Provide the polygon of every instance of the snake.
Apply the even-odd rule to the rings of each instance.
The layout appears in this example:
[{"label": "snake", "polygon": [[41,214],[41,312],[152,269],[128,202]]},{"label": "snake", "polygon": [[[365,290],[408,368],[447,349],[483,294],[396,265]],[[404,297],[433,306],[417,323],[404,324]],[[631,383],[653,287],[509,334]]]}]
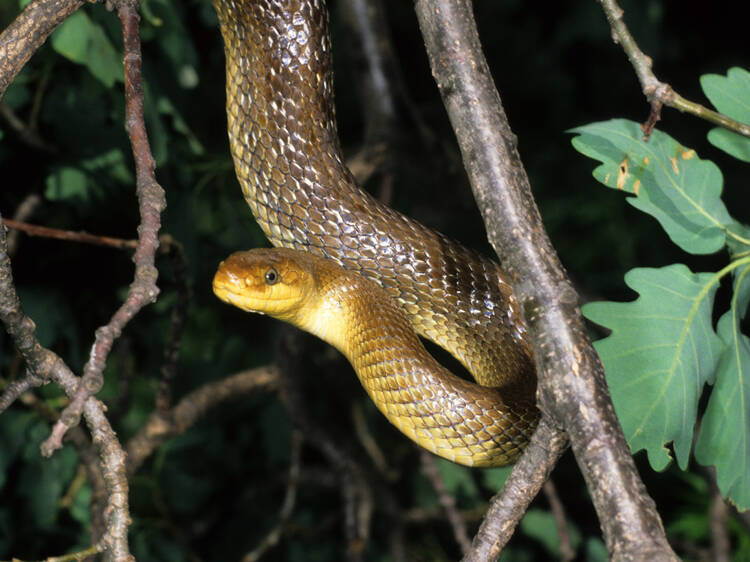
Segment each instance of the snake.
[{"label": "snake", "polygon": [[[467,466],[501,466],[515,462],[527,444],[541,416],[535,402],[537,380],[531,344],[510,280],[499,265],[382,203],[360,187],[345,164],[337,135],[328,13],[323,0],[214,0],[225,51],[227,132],[235,170],[243,195],[260,227],[274,248],[235,253],[220,264],[212,285],[218,297],[247,311],[269,314],[321,337],[343,352],[378,409],[407,437],[442,457]],[[429,339],[455,356],[477,382],[470,382],[450,373],[428,354],[418,336]]]}]

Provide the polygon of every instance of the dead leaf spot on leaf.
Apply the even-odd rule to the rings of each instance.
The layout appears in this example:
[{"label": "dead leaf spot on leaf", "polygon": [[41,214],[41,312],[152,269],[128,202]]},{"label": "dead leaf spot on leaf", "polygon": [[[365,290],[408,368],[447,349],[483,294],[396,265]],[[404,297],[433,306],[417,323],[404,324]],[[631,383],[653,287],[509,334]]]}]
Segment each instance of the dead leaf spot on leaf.
[{"label": "dead leaf spot on leaf", "polygon": [[640,180],[636,180],[634,184],[634,194],[637,195],[638,195],[641,183]]},{"label": "dead leaf spot on leaf", "polygon": [[674,157],[672,157],[669,159],[672,165],[672,168],[675,174],[680,174],[677,162],[677,159]]},{"label": "dead leaf spot on leaf", "polygon": [[649,164],[649,157],[644,157],[643,160],[643,165],[646,166]]},{"label": "dead leaf spot on leaf", "polygon": [[629,175],[628,170],[628,166],[629,168],[627,157],[620,163],[618,171],[618,176],[616,184],[617,189],[623,189],[626,183],[627,179]]},{"label": "dead leaf spot on leaf", "polygon": [[687,150],[681,150],[681,156],[683,160],[687,160],[691,159],[696,155],[695,150],[691,149]]}]

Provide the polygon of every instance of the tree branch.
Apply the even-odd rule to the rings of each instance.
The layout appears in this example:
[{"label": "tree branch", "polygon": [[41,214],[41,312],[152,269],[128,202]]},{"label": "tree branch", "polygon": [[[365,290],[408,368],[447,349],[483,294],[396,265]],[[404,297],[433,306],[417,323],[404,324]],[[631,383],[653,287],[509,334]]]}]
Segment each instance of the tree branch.
[{"label": "tree branch", "polygon": [[[129,522],[127,480],[125,474],[125,456],[116,436],[104,414],[104,405],[90,395],[83,404],[83,413],[92,436],[92,440],[99,453],[100,464],[107,491],[106,507],[104,511],[108,529],[100,543],[101,547],[106,551],[107,560],[128,562],[132,560],[128,550],[127,533]],[[55,381],[72,400],[80,386],[80,381],[58,355],[41,346],[35,335],[35,324],[24,314],[13,283],[11,266],[6,247],[6,228],[0,224],[0,318],[28,367],[27,377],[35,377],[32,386],[37,386],[39,381]]]},{"label": "tree branch", "polygon": [[447,490],[439,471],[435,456],[429,453],[425,449],[420,449],[420,456],[423,474],[431,483],[438,497],[438,501],[445,513],[445,515],[452,529],[454,537],[461,550],[462,554],[466,555],[472,546],[468,536],[465,523],[461,518],[457,508],[455,499]]},{"label": "tree branch", "polygon": [[566,449],[568,444],[566,436],[549,423],[549,417],[543,416],[526,450],[514,467],[503,488],[492,500],[479,530],[472,543],[471,549],[462,562],[479,562],[496,559],[505,545],[510,539],[532,500],[536,497],[557,461]]},{"label": "tree branch", "polygon": [[695,102],[690,101],[680,96],[669,84],[661,82],[654,74],[652,70],[652,59],[642,52],[626,26],[623,19],[624,13],[615,0],[598,0],[602,7],[612,31],[613,40],[621,45],[631,63],[640,83],[644,94],[652,106],[651,116],[643,128],[645,136],[649,136],[659,116],[662,104],[697,116],[705,120],[750,138],[750,124],[741,123]]},{"label": "tree branch", "polygon": [[22,231],[31,236],[50,238],[74,242],[85,243],[95,245],[107,246],[119,249],[134,249],[138,243],[134,240],[129,240],[96,235],[81,231],[72,231],[31,224],[11,219],[3,219],[3,223],[9,228],[16,230]]},{"label": "tree branch", "polygon": [[139,204],[140,222],[138,229],[138,243],[134,252],[135,274],[125,301],[115,313],[107,324],[97,329],[88,361],[84,367],[80,385],[70,403],[62,413],[49,438],[42,445],[44,454],[50,454],[60,446],[65,431],[78,423],[83,405],[88,397],[100,390],[103,384],[103,371],[113,343],[127,324],[144,306],[155,301],[159,292],[156,282],[159,273],[154,264],[156,251],[158,247],[158,231],[161,225],[160,214],[166,206],[165,192],[156,181],[154,172],[155,164],[150,149],[144,119],[140,40],[138,25],[139,17],[137,12],[138,0],[122,0],[115,3],[122,25],[124,54],[126,127],[133,150],[136,172],[136,192]]},{"label": "tree branch", "polygon": [[0,59],[2,63],[0,67],[0,99],[21,69],[57,26],[84,4],[86,0],[36,0],[24,8],[21,13],[0,35]]},{"label": "tree branch", "polygon": [[242,396],[254,390],[271,390],[278,386],[278,369],[274,366],[270,365],[237,373],[231,376],[203,385],[182,398],[173,408],[166,412],[155,410],[144,425],[127,444],[127,473],[132,476],[153,451],[170,437],[183,433],[210,409],[225,401]]},{"label": "tree branch", "polygon": [[586,335],[575,293],[547,237],[498,94],[482,51],[469,0],[417,0],[416,10],[435,78],[456,134],[473,191],[487,228],[489,238],[511,278],[532,339],[539,376],[539,402],[551,435],[555,435],[554,426],[566,428],[573,450],[592,496],[604,533],[605,541],[613,559],[675,560],[653,501],[644,490],[613,409],[601,364]]}]

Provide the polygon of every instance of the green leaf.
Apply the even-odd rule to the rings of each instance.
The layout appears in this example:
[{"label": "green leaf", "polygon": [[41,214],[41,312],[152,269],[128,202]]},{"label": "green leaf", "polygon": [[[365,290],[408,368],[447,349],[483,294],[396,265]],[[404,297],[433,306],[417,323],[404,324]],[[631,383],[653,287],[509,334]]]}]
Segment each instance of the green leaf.
[{"label": "green leaf", "polygon": [[732,220],[720,198],[723,180],[720,170],[713,162],[699,159],[695,152],[682,146],[665,133],[654,130],[648,143],[642,140],[643,133],[637,123],[622,118],[572,129],[581,135],[572,139],[572,144],[580,152],[603,163],[593,171],[594,177],[607,186],[636,195],[627,199],[634,207],[655,217],[660,223],[674,243],[685,251],[696,254],[714,253],[724,246],[727,226]]},{"label": "green leaf", "polygon": [[[719,112],[735,120],[750,125],[750,72],[738,67],[729,68],[727,76],[712,74],[703,75],[700,79],[701,85],[706,95]],[[739,134],[722,128],[714,128],[708,134],[708,139],[714,146],[743,161],[750,162],[750,139]]]},{"label": "green leaf", "polygon": [[67,167],[62,167],[46,178],[46,182],[45,197],[51,201],[62,201],[72,199],[79,198],[85,201],[88,200],[88,184],[86,174],[77,168]]},{"label": "green leaf", "polygon": [[750,508],[750,339],[740,332],[740,320],[746,311],[750,294],[750,265],[746,265],[736,277],[731,309],[720,318],[717,330],[726,347],[720,361],[715,384],[704,415],[695,450],[696,459],[702,464],[716,466],[719,490],[741,510]]},{"label": "green leaf", "polygon": [[507,467],[484,469],[482,472],[482,477],[484,485],[488,487],[489,489],[498,491],[503,487],[512,470],[513,466],[507,466]]},{"label": "green leaf", "polygon": [[667,527],[667,532],[669,536],[679,535],[693,542],[698,542],[706,539],[709,533],[709,525],[708,518],[705,513],[698,513],[691,511],[680,513],[675,521],[671,522]]},{"label": "green leaf", "polygon": [[587,562],[606,562],[610,560],[609,554],[605,544],[601,539],[595,537],[591,537],[586,540],[584,548],[585,555],[583,559]]},{"label": "green leaf", "polygon": [[29,430],[24,453],[26,463],[24,471],[19,475],[18,490],[21,495],[25,497],[27,508],[37,526],[41,528],[50,528],[57,518],[58,504],[68,482],[72,479],[78,462],[78,458],[71,446],[64,447],[49,459],[41,458],[39,451],[40,443],[49,435],[49,428],[44,423],[38,423]]},{"label": "green leaf", "polygon": [[469,469],[451,462],[444,459],[438,458],[436,460],[439,472],[448,493],[455,496],[460,493],[464,494],[469,498],[475,500],[479,497],[479,492]]},{"label": "green leaf", "polygon": [[121,59],[103,30],[97,23],[91,21],[85,11],[79,10],[66,19],[63,23],[51,36],[51,45],[58,53],[72,61],[86,66],[92,74],[107,87],[112,87],[116,81],[123,81],[123,68]]},{"label": "green leaf", "polygon": [[734,67],[729,69],[726,77],[718,74],[708,74],[701,76],[700,82],[705,94],[718,111],[733,119],[750,124],[750,72],[738,67]]},{"label": "green leaf", "polygon": [[673,441],[678,463],[683,469],[687,466],[696,416],[698,399],[705,383],[712,381],[723,345],[713,329],[711,323],[714,296],[718,286],[719,275],[704,273],[693,274],[685,265],[677,264],[658,269],[633,269],[624,276],[626,284],[641,295],[638,299],[629,303],[595,302],[582,307],[584,315],[591,320],[612,330],[612,335],[594,344],[604,363],[614,406],[632,450],[646,449],[650,463],[657,470],[662,470],[671,461],[665,445]]},{"label": "green leaf", "polygon": [[[551,513],[538,509],[529,509],[521,521],[520,526],[522,532],[527,535],[539,541],[552,556],[559,555],[559,535],[554,517]],[[567,524],[569,536],[572,548],[576,550],[581,540],[580,532],[574,526]]]},{"label": "green leaf", "polygon": [[727,245],[730,255],[734,259],[738,259],[746,255],[750,255],[750,226],[734,221],[729,228],[729,232],[730,234],[727,239]]},{"label": "green leaf", "polygon": [[710,130],[707,136],[710,143],[734,157],[745,162],[750,162],[750,138],[745,137],[735,132],[720,128],[715,128]]},{"label": "green leaf", "polygon": [[0,491],[4,488],[7,476],[7,469],[20,453],[25,443],[26,433],[31,425],[35,422],[34,416],[26,411],[22,413],[10,409],[3,412],[3,416],[0,420]]}]

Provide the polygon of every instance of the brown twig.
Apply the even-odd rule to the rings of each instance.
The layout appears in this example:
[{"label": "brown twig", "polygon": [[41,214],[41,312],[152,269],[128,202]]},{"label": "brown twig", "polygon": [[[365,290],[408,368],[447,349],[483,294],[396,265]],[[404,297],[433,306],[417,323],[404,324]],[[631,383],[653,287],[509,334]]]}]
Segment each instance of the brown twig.
[{"label": "brown twig", "polygon": [[277,545],[283,534],[285,528],[293,512],[295,503],[300,471],[301,462],[302,434],[297,430],[292,431],[290,450],[290,465],[285,496],[278,516],[278,520],[276,524],[255,549],[243,557],[242,562],[255,562],[261,558],[267,551]]},{"label": "brown twig", "polygon": [[[99,457],[99,464],[106,489],[106,506],[103,510],[107,531],[95,548],[96,552],[105,551],[107,560],[122,562],[131,562],[127,541],[127,530],[129,522],[128,503],[128,488],[125,472],[124,454],[115,434],[104,414],[104,404],[90,396],[84,403],[83,412]],[[76,395],[80,382],[59,356],[41,346],[35,334],[35,324],[24,313],[13,283],[11,265],[7,252],[5,227],[0,224],[0,318],[28,367],[27,377],[33,377],[37,380],[57,382],[70,399]]]},{"label": "brown twig", "polygon": [[713,562],[729,562],[732,558],[731,542],[729,536],[728,530],[729,510],[721,493],[716,482],[716,473],[714,467],[706,468],[707,477],[709,481],[710,494],[709,523],[711,542],[711,553],[710,557]]},{"label": "brown twig", "polygon": [[[610,555],[615,559],[676,560],[675,556],[667,542],[661,520],[639,477],[611,403],[601,363],[587,336],[577,303],[577,296],[546,234],[498,94],[483,54],[469,0],[417,0],[416,10],[435,78],[456,134],[473,191],[487,228],[488,237],[511,279],[530,335],[539,376],[538,397],[550,438],[561,439],[558,428],[565,427],[595,505]],[[502,512],[491,510],[487,518],[506,517]],[[514,499],[527,504],[528,494],[524,493]],[[554,462],[556,455],[551,455],[545,460]]]},{"label": "brown twig", "polygon": [[45,379],[32,372],[28,372],[25,376],[21,378],[8,383],[3,380],[0,386],[4,386],[2,395],[0,395],[0,414],[26,392],[33,388],[41,386],[47,382]]},{"label": "brown twig", "polygon": [[726,116],[682,97],[668,84],[661,82],[654,74],[652,70],[652,59],[642,52],[626,26],[623,19],[624,13],[615,0],[599,0],[612,31],[613,39],[621,45],[631,63],[641,85],[643,93],[652,105],[651,116],[644,127],[644,134],[648,136],[658,117],[662,105],[672,107],[682,112],[686,112],[697,116],[705,120],[750,138],[750,124],[741,123]]},{"label": "brown twig", "polygon": [[54,426],[50,436],[42,445],[44,454],[50,454],[61,445],[62,437],[67,429],[78,423],[82,408],[88,397],[100,390],[103,384],[103,371],[113,343],[127,324],[144,306],[155,301],[159,291],[156,282],[159,273],[154,264],[155,254],[159,244],[157,236],[160,225],[160,215],[166,204],[164,191],[156,181],[154,173],[155,164],[149,147],[143,112],[143,87],[141,73],[141,57],[137,7],[139,0],[122,0],[115,3],[122,25],[124,54],[126,126],[133,150],[136,172],[136,192],[139,204],[140,222],[138,229],[138,241],[133,257],[135,265],[135,274],[124,303],[114,314],[108,324],[97,329],[88,360],[84,367],[80,385],[70,403],[62,413],[59,422]]},{"label": "brown twig", "polygon": [[[27,194],[16,209],[13,216],[13,220],[19,222],[26,221],[36,210],[42,202],[41,197],[35,193]],[[18,245],[19,232],[15,228],[7,235],[7,242],[8,252],[11,257],[14,255]],[[4,223],[10,228],[12,228],[5,219]]]},{"label": "brown twig", "polygon": [[73,242],[112,247],[120,249],[135,249],[137,245],[137,240],[129,240],[96,235],[81,231],[71,231],[31,224],[11,219],[3,219],[3,223],[9,228],[25,232],[31,236],[49,238]]},{"label": "brown twig", "polygon": [[33,148],[54,153],[56,149],[44,141],[36,130],[30,124],[26,124],[22,119],[18,117],[13,109],[9,105],[4,102],[0,101],[0,115],[7,121],[10,126],[16,133],[21,141]]},{"label": "brown twig", "polygon": [[267,391],[275,389],[278,384],[278,371],[275,366],[267,366],[240,372],[225,378],[205,384],[184,397],[172,408],[167,412],[154,411],[135,436],[129,440],[126,447],[127,453],[127,472],[130,476],[135,473],[145,460],[160,445],[170,437],[181,434],[189,428],[210,409],[224,402],[254,391]]},{"label": "brown twig", "polygon": [[564,507],[560,499],[555,486],[552,480],[548,479],[544,484],[543,488],[543,492],[550,506],[556,525],[559,542],[559,559],[563,562],[567,562],[575,559],[575,552],[571,544],[570,537],[568,530],[567,520]]},{"label": "brown twig", "polygon": [[187,312],[191,294],[187,281],[187,261],[182,244],[163,234],[160,238],[160,249],[165,249],[171,262],[177,294],[177,300],[170,317],[170,328],[167,343],[165,347],[160,380],[156,400],[156,409],[165,413],[169,409],[171,402],[171,390],[172,382],[177,372],[177,365],[183,332],[187,316]]},{"label": "brown twig", "polygon": [[351,409],[351,415],[353,423],[354,431],[357,436],[360,443],[368,455],[377,470],[386,480],[393,481],[397,475],[395,471],[390,468],[383,452],[368,428],[364,413],[360,402],[353,402]]},{"label": "brown twig", "polygon": [[351,38],[349,53],[361,100],[360,106],[365,124],[363,146],[359,151],[347,160],[347,165],[361,186],[374,174],[378,172],[382,175],[378,197],[382,201],[387,203],[392,196],[393,172],[395,161],[394,144],[398,135],[394,84],[397,80],[397,67],[385,19],[384,9],[380,0],[345,0],[338,4],[342,22]]},{"label": "brown twig", "polygon": [[7,88],[21,69],[57,26],[84,4],[86,0],[36,0],[24,8],[18,16],[0,35],[0,93],[0,100]]},{"label": "brown twig", "polygon": [[373,492],[367,482],[364,469],[347,449],[341,445],[308,414],[305,402],[297,382],[298,372],[302,364],[300,334],[296,331],[283,325],[278,342],[277,363],[279,369],[282,397],[292,420],[303,433],[306,441],[319,450],[338,475],[344,510],[344,531],[347,542],[346,555],[349,562],[362,561],[368,538],[374,502]]},{"label": "brown twig", "polygon": [[471,547],[471,542],[468,535],[465,524],[458,511],[456,504],[455,499],[447,490],[438,469],[436,458],[424,450],[420,450],[422,472],[431,483],[437,494],[439,503],[443,509],[449,523],[452,529],[454,537],[461,550],[462,554],[466,555],[469,551]]},{"label": "brown twig", "polygon": [[463,562],[480,562],[495,560],[509,540],[528,507],[543,485],[555,464],[567,447],[567,440],[564,434],[549,424],[549,418],[543,416],[522,458],[517,462],[502,489],[492,500],[481,525],[473,541],[469,554],[463,558]]}]

